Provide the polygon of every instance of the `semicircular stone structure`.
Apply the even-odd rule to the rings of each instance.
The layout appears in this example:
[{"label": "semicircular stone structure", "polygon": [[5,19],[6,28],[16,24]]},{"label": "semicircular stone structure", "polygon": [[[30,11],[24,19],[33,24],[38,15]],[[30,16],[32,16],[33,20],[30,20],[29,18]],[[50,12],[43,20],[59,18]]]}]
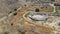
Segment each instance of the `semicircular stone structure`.
[{"label": "semicircular stone structure", "polygon": [[0,0],[0,34],[60,34],[60,6],[59,2],[60,0]]}]

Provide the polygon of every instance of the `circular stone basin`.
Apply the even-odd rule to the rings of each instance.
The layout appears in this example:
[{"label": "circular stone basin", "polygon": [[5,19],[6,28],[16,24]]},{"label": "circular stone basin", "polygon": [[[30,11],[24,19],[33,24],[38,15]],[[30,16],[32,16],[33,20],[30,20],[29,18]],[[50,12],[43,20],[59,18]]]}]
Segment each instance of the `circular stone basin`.
[{"label": "circular stone basin", "polygon": [[39,21],[43,21],[47,19],[49,17],[45,14],[41,14],[36,12],[35,13],[31,13],[27,16],[33,20]]}]

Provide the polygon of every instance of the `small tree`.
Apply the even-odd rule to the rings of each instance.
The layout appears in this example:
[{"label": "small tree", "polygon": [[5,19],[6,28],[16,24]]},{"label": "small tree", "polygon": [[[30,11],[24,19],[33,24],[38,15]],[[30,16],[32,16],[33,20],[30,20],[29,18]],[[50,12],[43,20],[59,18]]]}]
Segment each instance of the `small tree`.
[{"label": "small tree", "polygon": [[36,7],[35,12],[39,12],[39,9],[37,8]]},{"label": "small tree", "polygon": [[52,0],[50,1],[54,1],[56,0]]}]

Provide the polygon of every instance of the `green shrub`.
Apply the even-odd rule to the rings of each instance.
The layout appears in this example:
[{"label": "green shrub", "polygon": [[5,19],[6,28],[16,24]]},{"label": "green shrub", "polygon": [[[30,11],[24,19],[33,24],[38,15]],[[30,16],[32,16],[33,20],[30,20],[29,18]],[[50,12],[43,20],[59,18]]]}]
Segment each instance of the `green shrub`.
[{"label": "green shrub", "polygon": [[21,32],[21,34],[25,34],[25,32]]},{"label": "green shrub", "polygon": [[4,34],[8,34],[8,32],[4,32]]}]

